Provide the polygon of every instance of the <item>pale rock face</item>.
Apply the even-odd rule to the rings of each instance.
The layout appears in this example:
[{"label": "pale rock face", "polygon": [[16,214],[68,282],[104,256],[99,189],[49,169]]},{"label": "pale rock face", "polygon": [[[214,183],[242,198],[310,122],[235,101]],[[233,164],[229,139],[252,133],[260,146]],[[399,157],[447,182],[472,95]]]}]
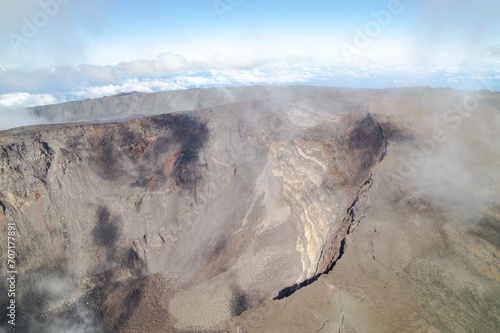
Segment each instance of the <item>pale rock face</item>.
[{"label": "pale rock face", "polygon": [[[458,223],[432,191],[420,191],[415,180],[398,176],[397,171],[406,150],[431,132],[425,115],[427,104],[455,98],[454,93],[417,88],[403,91],[361,91],[312,87],[256,87],[152,94],[134,94],[35,109],[56,120],[71,115],[77,120],[104,119],[106,114],[121,118],[135,117],[124,122],[47,125],[0,132],[0,221],[16,224],[18,236],[19,294],[19,327],[44,332],[72,330],[133,332],[246,331],[275,332],[330,330],[396,332],[407,322],[407,313],[415,313],[414,330],[442,330],[474,323],[477,318],[493,319],[478,303],[470,303],[479,315],[449,324],[452,315],[443,309],[435,322],[419,303],[435,308],[458,289],[467,291],[467,297],[500,304],[494,292],[498,275],[494,267],[497,209],[483,209],[484,221],[470,233],[468,223]],[[411,97],[411,125],[396,111]],[[381,304],[397,316],[392,325],[376,325],[376,316],[391,318]],[[136,118],[133,114],[190,110],[196,110]],[[461,255],[449,262],[437,258],[448,251]],[[467,270],[457,263],[469,255],[482,261],[469,260]],[[392,288],[386,301],[383,290],[389,280]],[[455,307],[461,309],[462,297],[455,297]],[[470,287],[481,280],[485,289]]]}]

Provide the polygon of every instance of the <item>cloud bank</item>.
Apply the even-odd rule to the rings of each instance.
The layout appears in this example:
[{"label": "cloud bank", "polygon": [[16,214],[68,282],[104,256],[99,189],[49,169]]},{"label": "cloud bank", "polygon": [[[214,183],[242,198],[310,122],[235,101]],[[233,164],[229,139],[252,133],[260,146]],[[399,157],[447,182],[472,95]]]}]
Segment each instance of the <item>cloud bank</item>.
[{"label": "cloud bank", "polygon": [[385,88],[407,86],[429,85],[433,87],[449,87],[461,89],[474,89],[474,83],[483,78],[492,82],[490,88],[494,90],[500,90],[500,71],[493,66],[469,67],[450,65],[428,66],[402,65],[382,65],[369,62],[355,65],[322,64],[303,62],[292,65],[282,62],[269,62],[253,68],[254,64],[249,65],[247,60],[236,60],[219,69],[213,69],[208,64],[190,60],[180,55],[170,54],[162,54],[154,59],[133,61],[103,66],[81,65],[76,68],[70,67],[48,67],[31,70],[24,68],[4,68],[0,73],[0,110],[59,103],[67,101],[108,96],[131,91],[146,92],[227,86],[272,85],[294,84],[336,86],[362,88]]}]

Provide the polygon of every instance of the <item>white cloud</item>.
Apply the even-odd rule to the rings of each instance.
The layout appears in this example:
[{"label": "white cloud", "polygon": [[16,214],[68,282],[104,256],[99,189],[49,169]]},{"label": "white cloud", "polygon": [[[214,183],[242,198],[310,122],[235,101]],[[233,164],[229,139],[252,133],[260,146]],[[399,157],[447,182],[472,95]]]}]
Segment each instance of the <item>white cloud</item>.
[{"label": "white cloud", "polygon": [[188,60],[184,57],[180,55],[173,54],[167,53],[163,53],[157,57],[155,65],[157,71],[163,73],[175,73],[183,71],[188,69],[189,65]]},{"label": "white cloud", "polygon": [[95,82],[116,82],[118,79],[118,74],[113,66],[99,66],[82,64],[78,67],[82,76],[86,77]]},{"label": "white cloud", "polygon": [[500,9],[500,2],[496,0],[480,0],[475,2],[467,0],[425,0],[423,2],[426,13],[419,24],[420,30],[411,38],[412,54],[412,61],[427,63],[451,62],[460,63],[467,62],[477,64],[483,63],[493,60],[487,52],[498,40],[499,27],[498,22],[498,13]]},{"label": "white cloud", "polygon": [[31,106],[53,104],[64,101],[59,101],[51,95],[47,94],[31,94],[23,92],[24,93],[13,93],[0,95],[0,130],[4,130],[22,126],[41,124],[46,122],[44,119],[35,117],[32,113],[25,108]]},{"label": "white cloud", "polygon": [[81,84],[91,86],[109,83],[115,85],[136,78],[141,78],[145,81],[154,78],[161,78],[167,75],[180,75],[187,72],[196,72],[214,70],[227,70],[254,69],[267,65],[276,64],[277,60],[263,55],[256,55],[240,53],[216,54],[207,61],[201,61],[187,58],[181,55],[168,53],[162,53],[154,59],[136,60],[110,65],[99,66],[85,63],[75,67],[66,66],[52,67],[48,66],[42,67],[4,67],[0,72],[0,93],[4,90],[24,90],[30,92],[45,90],[70,90]]},{"label": "white cloud", "polygon": [[0,131],[23,126],[35,125],[45,123],[47,122],[40,118],[35,118],[33,114],[26,109],[12,110],[0,110]]},{"label": "white cloud", "polygon": [[60,102],[56,98],[49,94],[32,94],[24,92],[20,92],[18,93],[12,93],[4,94],[0,95],[0,109],[5,109],[22,108],[39,105],[43,105],[54,104]]},{"label": "white cloud", "polygon": [[65,1],[59,0],[23,0],[21,1],[2,1],[2,9],[0,13],[0,50],[0,62],[6,64],[29,65],[33,64],[72,65],[84,62],[87,55],[88,44],[82,37],[82,27],[87,33],[96,34],[106,19],[101,15],[102,7],[112,0]]},{"label": "white cloud", "polygon": [[152,60],[135,60],[119,63],[116,67],[117,71],[121,72],[123,75],[131,77],[138,76],[153,76],[168,73],[168,74],[179,73],[186,71],[197,71],[215,69],[219,70],[232,69],[251,69],[260,67],[268,64],[277,62],[279,59],[261,54],[257,54],[238,52],[233,52],[229,53],[217,53],[204,60],[189,60],[185,57],[181,55],[168,53],[163,53]]},{"label": "white cloud", "polygon": [[221,86],[247,85],[262,84],[276,84],[299,83],[307,82],[311,79],[320,79],[324,71],[319,68],[309,68],[305,71],[303,66],[290,67],[282,65],[277,68],[270,68],[246,70],[210,70],[203,73],[200,72],[184,73],[167,78],[158,78],[148,77],[129,79],[124,80],[122,83],[117,84],[97,85],[88,87],[84,87],[71,93],[76,99],[93,98],[114,95],[123,92],[137,91],[140,92],[155,92],[169,90],[177,90],[198,87]]},{"label": "white cloud", "polygon": [[276,63],[280,58],[260,53],[238,52],[232,52],[230,53],[217,53],[213,55],[205,66],[207,67],[211,67],[215,69],[250,69],[255,68],[271,63]]},{"label": "white cloud", "polygon": [[217,54],[211,57],[209,61],[202,61],[187,58],[180,54],[163,53],[153,59],[145,60],[134,60],[111,65],[100,66],[88,64],[83,64],[76,67],[65,66],[28,68],[16,67],[5,67],[0,70],[0,92],[27,92],[33,94],[44,92],[67,94],[72,91],[76,98],[98,97],[131,90],[144,91],[158,91],[163,88],[168,90],[208,86],[303,83],[313,80],[323,80],[334,77],[343,77],[358,80],[403,73],[407,76],[411,73],[416,76],[428,75],[433,71],[437,74],[444,71],[454,74],[459,73],[465,74],[470,68],[451,66],[418,66],[410,64],[391,65],[374,62],[367,59],[355,64],[325,63],[321,65],[295,59],[291,61],[259,54],[233,53]]},{"label": "white cloud", "polygon": [[170,90],[177,90],[184,89],[184,87],[168,80],[160,80],[156,79],[144,81],[140,81],[137,79],[130,79],[120,84],[112,84],[101,86],[96,86],[81,88],[83,89],[70,93],[77,99],[96,98],[118,94],[122,92],[129,92],[133,91],[142,92],[150,92]]}]

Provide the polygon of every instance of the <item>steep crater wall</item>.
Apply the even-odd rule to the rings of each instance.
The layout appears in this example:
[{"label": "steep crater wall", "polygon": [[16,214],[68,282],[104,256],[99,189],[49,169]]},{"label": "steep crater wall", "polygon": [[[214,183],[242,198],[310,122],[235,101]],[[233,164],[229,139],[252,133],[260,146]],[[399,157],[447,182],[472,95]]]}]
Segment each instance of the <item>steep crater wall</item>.
[{"label": "steep crater wall", "polygon": [[351,223],[349,210],[363,185],[369,181],[371,168],[384,157],[386,141],[381,128],[365,109],[359,108],[341,117],[312,115],[305,126],[292,116],[289,108],[269,108],[263,102],[238,104],[195,112],[176,113],[130,120],[122,123],[54,125],[8,131],[0,134],[1,151],[0,160],[0,219],[15,223],[19,234],[20,306],[20,324],[44,331],[83,323],[81,308],[91,314],[93,328],[128,332],[174,330],[217,330],[229,319],[278,295],[279,291],[302,283],[328,270],[341,252],[343,240]]}]

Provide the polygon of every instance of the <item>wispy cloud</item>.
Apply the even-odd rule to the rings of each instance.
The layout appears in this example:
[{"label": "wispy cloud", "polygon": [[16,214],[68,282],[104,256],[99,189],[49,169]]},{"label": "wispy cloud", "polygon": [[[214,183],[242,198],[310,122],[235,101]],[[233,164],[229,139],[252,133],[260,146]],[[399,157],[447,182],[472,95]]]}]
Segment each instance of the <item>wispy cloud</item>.
[{"label": "wispy cloud", "polygon": [[89,0],[84,2],[71,0],[27,0],[25,1],[6,1],[2,3],[2,9],[0,13],[0,47],[2,51],[0,55],[0,62],[6,64],[29,65],[33,64],[72,65],[79,62],[86,62],[88,47],[87,41],[82,36],[82,27],[89,33],[98,33],[105,19],[102,10],[110,0]]},{"label": "wispy cloud", "polygon": [[156,75],[164,73],[177,73],[191,69],[201,69],[202,66],[191,63],[183,56],[174,54],[165,53],[160,55],[155,60],[138,60],[127,62],[122,62],[115,68],[124,75],[129,77],[138,76],[147,76]]},{"label": "wispy cloud", "polygon": [[0,95],[0,109],[15,108],[19,108],[40,105],[44,105],[57,103],[58,101],[55,97],[49,94],[32,94],[24,92],[22,93],[13,93]]},{"label": "wispy cloud", "polygon": [[49,94],[12,93],[10,94],[4,94],[0,95],[0,130],[4,130],[17,127],[40,124],[45,122],[45,120],[41,118],[35,118],[32,113],[25,108],[30,106],[54,104],[65,100],[58,100],[53,96]]},{"label": "wispy cloud", "polygon": [[497,17],[500,10],[500,2],[496,0],[481,0],[474,2],[467,0],[425,0],[424,5],[425,15],[421,16],[418,29],[412,39],[412,54],[416,57],[412,60],[424,63],[430,63],[444,61],[451,61],[468,63],[500,62],[500,57],[491,57],[487,52],[491,45],[500,42],[499,38],[500,28]]},{"label": "wispy cloud", "polygon": [[76,98],[93,98],[117,94],[121,92],[139,91],[142,92],[151,92],[217,86],[253,85],[262,84],[266,85],[273,84],[306,83],[313,79],[319,79],[322,73],[318,72],[312,73],[304,70],[303,66],[288,67],[286,66],[279,66],[275,68],[252,69],[212,70],[203,71],[185,72],[176,75],[164,77],[147,77],[128,79],[119,84],[96,85],[72,92]]},{"label": "wispy cloud", "polygon": [[167,53],[162,53],[154,59],[128,61],[112,65],[99,66],[90,64],[82,64],[76,67],[64,66],[47,66],[39,68],[22,67],[18,66],[0,71],[0,92],[11,92],[23,90],[33,92],[50,89],[51,91],[63,90],[80,86],[92,86],[106,84],[118,84],[136,78],[147,80],[151,78],[160,78],[168,75],[211,70],[234,70],[257,69],[261,66],[276,64],[278,60],[260,55],[253,56],[248,54],[235,53],[225,54],[220,53],[213,55],[209,61],[189,60],[182,55]]},{"label": "wispy cloud", "polygon": [[493,89],[500,90],[497,67],[461,67],[454,65],[422,66],[408,65],[384,65],[367,62],[358,65],[318,64],[304,62],[297,64],[291,64],[280,62],[265,64],[256,68],[238,68],[232,64],[223,69],[206,69],[208,65],[189,60],[181,55],[164,54],[152,60],[141,60],[105,66],[82,65],[77,68],[69,67],[46,68],[33,70],[12,68],[0,70],[0,86],[7,90],[4,94],[0,94],[0,109],[16,108],[90,98],[95,98],[133,91],[150,92],[220,86],[271,85],[278,84],[305,84],[333,86],[386,88],[397,86],[429,85],[435,87],[451,87],[467,90],[478,77],[489,78],[493,83]]}]

